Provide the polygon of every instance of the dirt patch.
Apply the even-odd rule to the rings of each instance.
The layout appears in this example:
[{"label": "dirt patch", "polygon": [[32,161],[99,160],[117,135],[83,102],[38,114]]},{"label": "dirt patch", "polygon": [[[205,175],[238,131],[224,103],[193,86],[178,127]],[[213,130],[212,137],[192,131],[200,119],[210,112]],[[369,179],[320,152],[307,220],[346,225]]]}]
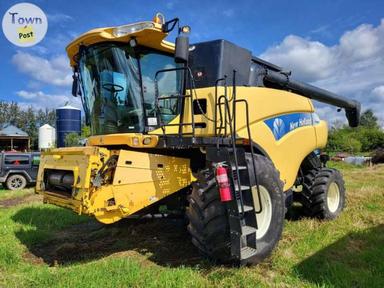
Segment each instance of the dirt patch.
[{"label": "dirt patch", "polygon": [[44,260],[42,258],[38,257],[37,257],[33,254],[29,252],[24,252],[22,256],[23,260],[29,263],[37,265],[41,265],[44,264]]},{"label": "dirt patch", "polygon": [[24,203],[37,202],[41,202],[43,198],[42,195],[34,194],[30,195],[26,195],[21,197],[12,198],[3,200],[0,200],[0,208],[7,208],[16,206]]},{"label": "dirt patch", "polygon": [[69,264],[75,262],[85,262],[104,257],[141,257],[144,262],[167,266],[178,266],[182,265],[193,266],[204,262],[198,251],[191,243],[188,233],[186,229],[184,220],[180,219],[142,219],[140,220],[124,220],[119,223],[111,225],[104,225],[94,221],[72,226],[68,228],[55,233],[49,241],[28,247],[30,252],[38,259],[42,259],[46,263],[52,266]]}]

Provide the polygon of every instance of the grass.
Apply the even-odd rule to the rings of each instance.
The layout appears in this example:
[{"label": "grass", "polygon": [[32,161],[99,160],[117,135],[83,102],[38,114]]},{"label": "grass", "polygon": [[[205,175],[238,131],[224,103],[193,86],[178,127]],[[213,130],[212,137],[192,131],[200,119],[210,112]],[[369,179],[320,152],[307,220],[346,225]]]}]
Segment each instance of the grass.
[{"label": "grass", "polygon": [[[335,221],[327,222],[304,218],[299,220],[286,220],[283,236],[273,254],[258,266],[237,268],[214,265],[199,257],[195,248],[191,245],[183,227],[174,220],[151,221],[123,223],[106,227],[100,225],[86,217],[80,217],[67,210],[37,202],[25,203],[0,209],[0,287],[28,287],[35,286],[70,287],[253,287],[384,287],[384,166],[368,167],[357,167],[335,163],[330,164],[343,172],[348,192],[346,209]],[[0,200],[16,195],[0,189]],[[33,190],[26,190],[16,197],[28,195]]]},{"label": "grass", "polygon": [[33,187],[20,190],[13,191],[11,190],[6,190],[6,188],[0,185],[0,200],[3,199],[9,199],[21,197],[27,195],[32,194],[34,189],[32,188]]}]

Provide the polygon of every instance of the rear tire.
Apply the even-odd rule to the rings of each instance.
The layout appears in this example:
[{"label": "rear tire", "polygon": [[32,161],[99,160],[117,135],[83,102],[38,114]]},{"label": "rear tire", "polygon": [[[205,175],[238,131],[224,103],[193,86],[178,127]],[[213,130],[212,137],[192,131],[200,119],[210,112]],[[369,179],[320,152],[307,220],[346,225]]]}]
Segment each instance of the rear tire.
[{"label": "rear tire", "polygon": [[345,192],[344,181],[340,172],[337,169],[323,168],[318,170],[312,170],[308,172],[304,179],[301,201],[306,215],[312,217],[329,220],[334,219],[341,213],[345,205]]},{"label": "rear tire", "polygon": [[[227,213],[225,205],[221,202],[213,171],[209,169],[198,172],[198,180],[193,183],[193,188],[192,193],[189,198],[189,206],[187,210],[187,216],[189,220],[188,230],[192,237],[192,242],[204,255],[213,260],[223,263],[234,263],[235,261],[232,257],[230,252],[231,248],[230,232]],[[257,264],[267,257],[272,251],[281,237],[284,221],[284,201],[283,186],[277,171],[270,160],[263,156],[259,155],[255,155],[255,161],[259,184],[266,195],[261,199],[269,199],[271,208],[270,215],[270,221],[266,222],[268,226],[262,229],[265,230],[260,238],[257,235],[257,254],[247,260],[247,264]],[[249,169],[252,169],[251,155],[247,153],[246,157]],[[255,185],[254,177],[250,177],[251,186]]]},{"label": "rear tire", "polygon": [[27,180],[26,179],[23,175],[19,174],[15,174],[13,175],[12,175],[7,178],[6,185],[9,190],[18,190],[23,189],[25,188],[27,184]]}]

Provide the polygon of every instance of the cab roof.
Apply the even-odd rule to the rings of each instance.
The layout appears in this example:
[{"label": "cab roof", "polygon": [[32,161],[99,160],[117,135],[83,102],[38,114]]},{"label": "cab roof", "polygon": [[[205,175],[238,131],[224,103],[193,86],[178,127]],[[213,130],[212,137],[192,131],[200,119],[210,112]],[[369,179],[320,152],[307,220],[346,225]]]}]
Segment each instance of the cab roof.
[{"label": "cab roof", "polygon": [[[151,21],[147,21],[145,22],[140,22],[121,26],[100,28],[91,30],[81,35],[70,43],[66,48],[67,54],[70,60],[70,64],[72,67],[76,67],[76,58],[78,54],[80,46],[87,46],[103,42],[123,42],[128,43],[133,38],[135,38],[138,44],[144,46],[156,49],[164,52],[168,52],[172,53],[174,50],[174,44],[164,40],[168,33],[163,32],[162,25]],[[119,33],[119,29],[122,30],[125,28],[131,28],[133,32],[129,33]],[[135,26],[139,28],[146,26],[146,28],[134,30]]]}]

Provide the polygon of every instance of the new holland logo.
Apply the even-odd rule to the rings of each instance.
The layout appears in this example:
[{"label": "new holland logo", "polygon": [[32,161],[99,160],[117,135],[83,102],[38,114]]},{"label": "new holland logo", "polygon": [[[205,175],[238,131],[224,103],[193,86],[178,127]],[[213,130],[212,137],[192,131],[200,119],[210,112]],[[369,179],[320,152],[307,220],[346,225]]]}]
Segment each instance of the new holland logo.
[{"label": "new holland logo", "polygon": [[280,118],[276,118],[273,123],[273,133],[276,139],[279,139],[285,135],[285,126],[284,121]]}]

